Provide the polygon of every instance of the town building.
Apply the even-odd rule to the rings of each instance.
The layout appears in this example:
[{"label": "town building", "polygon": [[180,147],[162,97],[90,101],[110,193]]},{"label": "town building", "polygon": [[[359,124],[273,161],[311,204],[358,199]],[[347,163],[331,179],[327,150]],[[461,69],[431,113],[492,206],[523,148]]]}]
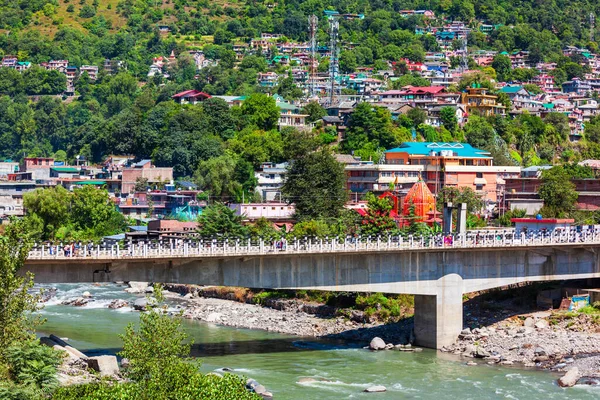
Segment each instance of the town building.
[{"label": "town building", "polygon": [[346,166],[348,189],[352,192],[363,193],[368,191],[381,192],[392,190],[400,190],[412,185],[422,178],[432,192],[436,195],[444,186],[463,187],[469,187],[483,196],[486,201],[495,202],[503,195],[505,178],[520,176],[520,167],[510,166],[494,166],[490,153],[484,150],[476,149],[465,143],[405,142],[397,148],[386,151],[383,162],[378,164],[366,162],[359,165],[350,165]]},{"label": "town building", "polygon": [[236,215],[244,217],[245,220],[254,221],[263,218],[272,221],[277,221],[281,222],[286,221],[292,221],[295,213],[295,206],[292,204],[272,202],[266,203],[229,204],[229,207],[234,210]]},{"label": "town building", "polygon": [[272,163],[263,163],[258,171],[255,172],[255,176],[257,180],[256,192],[260,194],[263,202],[281,201],[281,190],[287,171],[287,163],[282,163],[278,164]]},{"label": "town building", "polygon": [[196,90],[188,90],[183,92],[178,93],[172,96],[173,100],[180,104],[196,104],[205,100],[206,100],[212,97],[204,92]]},{"label": "town building", "polygon": [[468,115],[477,114],[484,116],[500,115],[505,116],[505,107],[497,102],[498,97],[495,95],[489,94],[489,90],[480,86],[479,84],[474,84],[473,87],[468,88],[466,92],[462,93],[461,98],[461,102],[465,107]]},{"label": "town building", "polygon": [[84,72],[87,72],[88,76],[89,76],[90,80],[94,81],[97,79],[98,73],[98,66],[88,65],[82,65],[80,68],[80,74],[79,72],[80,77]]},{"label": "town building", "polygon": [[122,182],[121,193],[131,193],[135,190],[136,181],[140,179],[147,179],[150,186],[157,185],[161,185],[166,182],[168,183],[173,181],[173,168],[169,167],[157,167],[152,164],[151,160],[142,160],[130,167],[123,168],[122,173]]}]

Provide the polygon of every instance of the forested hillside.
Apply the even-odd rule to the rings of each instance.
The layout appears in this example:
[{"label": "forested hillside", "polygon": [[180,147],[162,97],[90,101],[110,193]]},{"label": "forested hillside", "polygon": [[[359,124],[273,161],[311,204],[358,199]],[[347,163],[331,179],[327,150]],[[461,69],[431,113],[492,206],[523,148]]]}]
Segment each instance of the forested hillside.
[{"label": "forested hillside", "polygon": [[[360,66],[383,69],[400,60],[423,61],[426,51],[440,51],[433,35],[415,35],[415,27],[424,24],[423,16],[401,16],[400,9],[430,9],[438,22],[461,20],[474,28],[469,37],[469,49],[527,50],[531,61],[557,61],[556,82],[583,75],[582,67],[561,53],[564,46],[575,45],[597,51],[597,44],[590,41],[590,12],[600,14],[600,3],[593,0],[540,0],[536,1],[500,0],[391,0],[223,1],[189,0],[0,0],[0,55],[15,55],[19,61],[31,62],[32,67],[24,72],[0,67],[0,153],[1,157],[19,159],[25,155],[51,155],[72,160],[78,154],[97,162],[110,154],[132,154],[139,158],[151,158],[158,166],[173,166],[177,176],[193,176],[197,171],[224,170],[229,179],[244,182],[252,177],[252,167],[266,161],[286,160],[284,145],[294,132],[277,130],[273,123],[257,123],[256,113],[272,113],[275,103],[260,93],[277,92],[288,100],[300,97],[291,77],[280,80],[275,88],[267,90],[257,84],[257,73],[272,70],[285,77],[285,67],[269,65],[261,54],[245,55],[240,62],[233,49],[234,44],[248,43],[262,33],[280,33],[291,40],[302,41],[308,38],[307,17],[313,13],[319,17],[318,44],[327,44],[328,36],[324,10],[365,14],[363,19],[340,20],[341,72],[349,72]],[[376,157],[383,148],[411,139],[411,127],[416,126],[420,140],[467,140],[473,144],[490,147],[495,142],[497,159],[527,165],[561,158],[572,161],[581,156],[598,157],[600,153],[597,141],[581,142],[575,148],[566,141],[570,131],[565,115],[554,113],[545,120],[525,114],[514,120],[473,118],[461,129],[451,117],[437,130],[424,125],[424,116],[416,111],[393,122],[389,111],[360,109],[349,125],[348,139],[336,148],[340,152],[354,152],[366,158]],[[75,80],[75,97],[61,98],[64,76],[37,66],[42,62],[65,59],[73,66],[92,65],[101,67],[96,81],[91,81],[84,73]],[[254,95],[241,107],[229,108],[225,102],[217,98],[199,107],[181,106],[170,99],[174,93],[194,88],[215,95]],[[147,76],[154,57],[168,56],[172,51],[178,59],[166,67],[166,75]],[[198,70],[187,50],[202,50],[205,56],[219,64]],[[125,68],[111,76],[101,69],[105,59],[123,61]],[[314,103],[306,111],[316,121],[325,111]],[[419,84],[419,79],[408,73],[399,79],[400,84]],[[475,28],[482,23],[497,25],[487,36]],[[323,145],[334,140],[327,132],[316,132]],[[485,70],[488,78],[508,71]],[[327,72],[327,59],[323,57],[318,70]],[[589,123],[590,130],[600,130],[600,123]],[[527,72],[514,69],[514,74]]]}]

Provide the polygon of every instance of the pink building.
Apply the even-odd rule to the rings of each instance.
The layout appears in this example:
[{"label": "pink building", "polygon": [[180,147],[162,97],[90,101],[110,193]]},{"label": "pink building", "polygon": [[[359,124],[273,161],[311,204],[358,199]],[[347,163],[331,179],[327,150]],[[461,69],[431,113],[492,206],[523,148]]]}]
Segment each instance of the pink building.
[{"label": "pink building", "polygon": [[143,178],[148,180],[148,184],[151,185],[166,182],[171,182],[173,179],[173,168],[169,167],[155,167],[150,160],[143,160],[131,167],[123,168],[122,175],[122,180],[121,193],[130,193],[134,191],[137,178]]}]

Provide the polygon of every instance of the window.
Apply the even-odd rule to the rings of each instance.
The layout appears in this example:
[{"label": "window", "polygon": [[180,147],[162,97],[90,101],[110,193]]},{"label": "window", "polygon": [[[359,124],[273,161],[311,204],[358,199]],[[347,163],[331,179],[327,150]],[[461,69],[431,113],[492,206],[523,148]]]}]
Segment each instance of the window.
[{"label": "window", "polygon": [[476,174],[476,178],[483,178],[483,173],[481,172],[477,172]]},{"label": "window", "polygon": [[471,166],[473,165],[473,161],[472,159],[468,159],[467,161],[466,159],[466,165]]},{"label": "window", "polygon": [[476,191],[481,191],[483,190],[483,186],[482,184],[478,184],[477,186],[476,184]]}]

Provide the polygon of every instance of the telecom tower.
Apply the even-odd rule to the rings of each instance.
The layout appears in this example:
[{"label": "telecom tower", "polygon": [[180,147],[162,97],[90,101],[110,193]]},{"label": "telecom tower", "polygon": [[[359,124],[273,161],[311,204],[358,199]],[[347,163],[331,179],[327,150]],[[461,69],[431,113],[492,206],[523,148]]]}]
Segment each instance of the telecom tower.
[{"label": "telecom tower", "polygon": [[465,36],[462,40],[462,47],[461,68],[461,72],[465,72],[469,69],[468,62],[468,49],[467,36]]},{"label": "telecom tower", "polygon": [[330,82],[329,105],[333,104],[333,100],[335,93],[336,78],[338,74],[339,68],[338,64],[339,60],[339,49],[338,45],[339,27],[339,21],[337,16],[332,15],[328,17],[330,32],[330,55],[329,76]]},{"label": "telecom tower", "polygon": [[309,74],[309,96],[314,97],[316,94],[316,81],[315,81],[317,70],[317,62],[316,55],[317,47],[316,36],[318,24],[318,19],[315,15],[311,15],[308,19],[309,24],[310,38],[311,56]]},{"label": "telecom tower", "polygon": [[595,27],[595,16],[593,12],[590,12],[589,18],[590,22],[590,42],[592,42],[594,41]]}]

